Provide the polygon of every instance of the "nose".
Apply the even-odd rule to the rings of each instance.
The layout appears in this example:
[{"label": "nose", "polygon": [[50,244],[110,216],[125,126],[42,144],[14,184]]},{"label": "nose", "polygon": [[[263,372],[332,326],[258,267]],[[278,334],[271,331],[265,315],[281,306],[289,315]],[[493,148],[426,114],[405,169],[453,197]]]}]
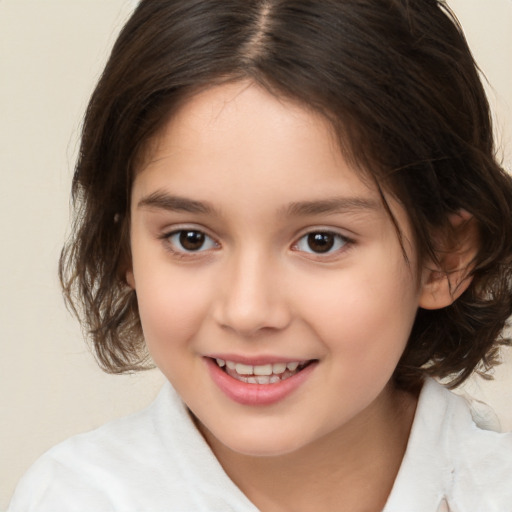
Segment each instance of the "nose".
[{"label": "nose", "polygon": [[286,287],[277,264],[270,261],[268,257],[255,251],[248,251],[226,262],[226,271],[219,275],[221,283],[219,287],[214,312],[215,320],[221,327],[231,330],[244,337],[253,337],[264,331],[274,331],[281,330],[287,327],[291,320],[292,315]]}]

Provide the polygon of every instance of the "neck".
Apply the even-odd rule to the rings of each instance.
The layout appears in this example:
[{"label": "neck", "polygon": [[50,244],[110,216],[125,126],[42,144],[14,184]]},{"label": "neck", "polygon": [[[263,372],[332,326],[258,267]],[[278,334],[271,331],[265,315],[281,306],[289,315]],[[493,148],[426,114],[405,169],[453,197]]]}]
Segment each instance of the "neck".
[{"label": "neck", "polygon": [[234,452],[214,438],[206,429],[202,428],[204,435],[227,474],[249,499],[263,512],[298,512],[316,510],[331,510],[357,512],[382,511],[391,490],[405,452],[416,405],[417,397],[388,386],[377,399],[348,424],[292,453],[277,456],[263,457],[250,456]]}]

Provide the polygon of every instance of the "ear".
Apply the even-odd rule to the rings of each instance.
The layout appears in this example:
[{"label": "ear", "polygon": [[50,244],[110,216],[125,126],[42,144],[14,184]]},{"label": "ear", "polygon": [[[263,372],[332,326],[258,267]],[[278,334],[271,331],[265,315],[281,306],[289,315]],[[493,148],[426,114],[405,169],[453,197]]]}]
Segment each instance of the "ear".
[{"label": "ear", "polygon": [[422,275],[422,285],[419,306],[425,309],[440,309],[451,305],[469,286],[472,280],[473,263],[479,248],[479,240],[478,227],[472,215],[463,209],[449,217],[451,228],[448,233],[435,237],[437,245],[437,262],[425,265]]},{"label": "ear", "polygon": [[126,283],[134,290],[135,290],[135,280],[132,268],[131,268],[126,271],[125,276]]}]

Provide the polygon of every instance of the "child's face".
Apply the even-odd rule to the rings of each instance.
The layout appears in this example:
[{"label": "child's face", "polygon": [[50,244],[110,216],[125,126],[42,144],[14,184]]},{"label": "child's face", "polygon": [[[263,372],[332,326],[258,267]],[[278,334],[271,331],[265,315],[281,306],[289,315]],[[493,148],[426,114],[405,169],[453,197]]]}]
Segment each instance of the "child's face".
[{"label": "child's face", "polygon": [[[349,166],[334,143],[326,120],[285,100],[279,100],[256,86],[246,83],[219,86],[194,97],[173,117],[156,141],[133,186],[131,220],[132,269],[127,280],[135,287],[146,341],[153,358],[212,438],[243,454],[277,454],[294,451],[318,439],[358,425],[388,401],[392,388],[387,385],[407,342],[421,295],[421,278],[415,275],[416,261],[406,214],[393,199],[387,198],[405,236],[405,247],[410,261],[407,265],[393,223],[384,209],[378,193]],[[214,360],[219,359],[258,368],[239,366],[226,372]],[[262,383],[243,382],[249,378],[236,373],[267,373],[272,369],[274,375],[250,377]]]}]

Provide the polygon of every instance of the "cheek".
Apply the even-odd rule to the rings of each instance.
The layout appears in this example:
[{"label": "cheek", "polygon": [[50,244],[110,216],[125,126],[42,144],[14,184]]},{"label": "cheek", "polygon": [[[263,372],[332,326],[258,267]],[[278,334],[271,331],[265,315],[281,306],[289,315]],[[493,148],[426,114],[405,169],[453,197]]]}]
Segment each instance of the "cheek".
[{"label": "cheek", "polygon": [[136,276],[138,305],[144,336],[150,352],[154,358],[158,360],[158,354],[174,350],[180,346],[186,345],[200,327],[208,308],[209,299],[205,292],[205,287],[197,285],[194,281],[180,274],[165,269],[161,272],[156,272],[154,267],[152,272],[142,273]]},{"label": "cheek", "polygon": [[401,355],[409,337],[417,310],[417,293],[408,274],[388,268],[371,267],[368,272],[349,271],[340,275],[337,279],[326,280],[320,293],[309,296],[306,308],[309,312],[310,323],[326,345],[330,353],[350,362],[355,367],[379,368],[386,364],[392,370]]}]

